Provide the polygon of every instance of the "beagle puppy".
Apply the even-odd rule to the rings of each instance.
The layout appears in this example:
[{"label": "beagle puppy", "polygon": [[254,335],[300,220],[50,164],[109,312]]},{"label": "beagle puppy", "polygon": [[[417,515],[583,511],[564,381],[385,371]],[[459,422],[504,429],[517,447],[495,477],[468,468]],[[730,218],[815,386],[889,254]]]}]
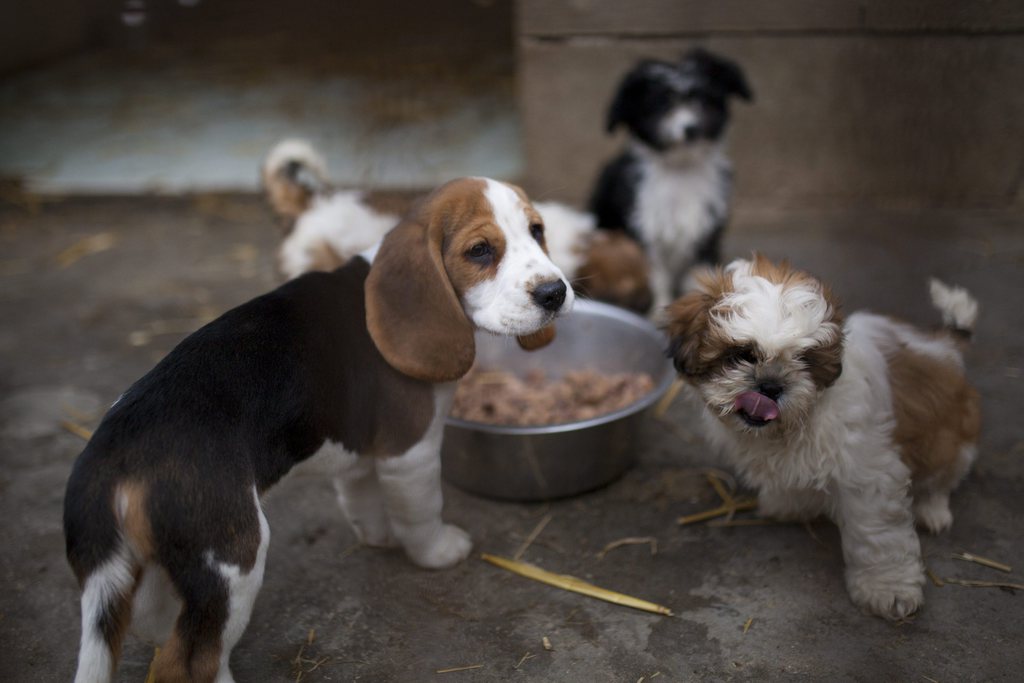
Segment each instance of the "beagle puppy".
[{"label": "beagle puppy", "polygon": [[[313,145],[303,139],[284,139],[272,147],[261,165],[260,173],[266,198],[282,222],[283,238],[277,252],[278,269],[285,278],[291,279],[308,272],[333,270],[375,243],[398,222],[399,216],[376,210],[367,203],[362,191],[336,189],[330,181],[326,161]],[[546,245],[550,258],[582,295],[644,313],[650,308],[653,298],[649,284],[650,276],[647,256],[638,242],[622,231],[598,230],[596,216],[555,201],[534,202],[544,224]]]},{"label": "beagle puppy", "polygon": [[310,273],[235,308],[188,337],[114,403],[73,467],[66,491],[64,517],[67,558],[82,587],[82,634],[76,682],[111,681],[126,631],[162,645],[153,665],[157,681],[230,682],[229,655],[244,631],[262,581],[270,530],[259,497],[299,462],[317,453],[334,463],[341,506],[362,543],[378,546],[400,546],[415,564],[429,568],[448,567],[466,558],[472,547],[466,532],[441,520],[440,443],[456,382],[473,364],[475,329],[517,337],[530,348],[549,342],[554,318],[573,307],[574,293],[562,273],[547,257],[542,219],[520,189],[490,179],[466,178],[452,181],[425,197],[379,244],[335,271]]}]

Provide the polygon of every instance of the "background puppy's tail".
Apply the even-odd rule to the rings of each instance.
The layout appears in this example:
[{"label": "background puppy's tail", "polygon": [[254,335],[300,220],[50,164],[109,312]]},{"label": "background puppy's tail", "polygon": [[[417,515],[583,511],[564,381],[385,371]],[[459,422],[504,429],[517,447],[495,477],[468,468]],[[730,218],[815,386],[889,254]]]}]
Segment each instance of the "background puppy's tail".
[{"label": "background puppy's tail", "polygon": [[323,158],[309,142],[301,139],[285,139],[275,145],[266,156],[261,169],[262,180],[268,200],[279,215],[293,220],[306,210],[314,197],[326,191],[328,187],[327,165]]},{"label": "background puppy's tail", "polygon": [[944,327],[957,337],[965,341],[970,340],[973,334],[978,312],[978,303],[963,287],[951,286],[933,278],[929,281],[930,292],[933,305],[942,315]]}]

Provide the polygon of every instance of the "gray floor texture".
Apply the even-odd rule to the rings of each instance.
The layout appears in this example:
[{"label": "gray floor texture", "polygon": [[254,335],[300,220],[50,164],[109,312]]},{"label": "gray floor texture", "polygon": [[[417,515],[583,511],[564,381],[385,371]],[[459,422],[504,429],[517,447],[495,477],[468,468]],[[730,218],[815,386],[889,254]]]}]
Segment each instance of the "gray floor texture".
[{"label": "gray floor texture", "polygon": [[[446,519],[470,531],[476,545],[471,559],[448,571],[430,572],[413,567],[400,553],[358,547],[337,506],[329,480],[298,472],[265,496],[272,535],[265,582],[247,631],[231,659],[237,681],[250,681],[762,681],[1012,681],[1022,677],[1021,596],[1003,589],[926,585],[926,606],[911,622],[894,624],[860,613],[846,597],[837,531],[832,524],[721,527],[676,525],[676,518],[718,504],[702,470],[714,464],[696,431],[693,408],[678,400],[663,420],[649,419],[636,449],[639,464],[621,479],[599,491],[546,505],[492,502],[446,486]],[[0,617],[0,681],[67,681],[73,674],[79,634],[78,587],[62,556],[61,503],[69,468],[85,442],[66,423],[94,428],[107,405],[187,333],[215,315],[274,286],[275,223],[259,197],[205,195],[182,199],[73,199],[40,203],[14,193],[0,208]],[[1024,422],[1019,418],[1024,372],[1024,215],[960,212],[767,213],[740,211],[725,241],[730,257],[758,249],[785,258],[830,280],[848,311],[866,307],[932,325],[925,281],[932,274],[968,287],[981,302],[982,313],[967,367],[984,400],[984,429],[977,466],[953,498],[954,525],[950,533],[922,537],[927,566],[938,576],[1024,583]],[[571,594],[506,573],[478,559],[481,551],[511,556],[546,515],[551,520],[522,556],[528,562],[671,607],[676,617],[657,616]],[[119,681],[143,681],[153,649],[131,640],[125,650]],[[1014,566],[1010,575],[950,558],[965,550]],[[657,554],[647,545],[625,545],[598,559],[599,551],[617,538],[656,537]]]}]

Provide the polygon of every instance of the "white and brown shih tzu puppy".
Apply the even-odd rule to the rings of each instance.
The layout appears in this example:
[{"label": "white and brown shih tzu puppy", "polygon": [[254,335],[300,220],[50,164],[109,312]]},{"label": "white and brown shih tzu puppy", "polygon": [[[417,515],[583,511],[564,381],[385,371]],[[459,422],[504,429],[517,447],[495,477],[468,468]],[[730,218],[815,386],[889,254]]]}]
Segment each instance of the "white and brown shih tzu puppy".
[{"label": "white and brown shih tzu puppy", "polygon": [[784,520],[806,520],[825,513],[839,525],[846,568],[846,585],[854,603],[888,619],[903,619],[922,605],[924,574],[915,521],[931,532],[943,531],[953,523],[948,498],[975,459],[980,420],[978,392],[966,382],[962,354],[977,318],[977,303],[966,291],[931,280],[931,300],[943,317],[943,329],[928,333],[893,318],[865,312],[853,313],[844,321],[828,286],[808,274],[758,256],[696,275],[697,289],[676,301],[668,308],[670,352],[676,367],[701,400],[705,435],[758,493],[760,514]]}]

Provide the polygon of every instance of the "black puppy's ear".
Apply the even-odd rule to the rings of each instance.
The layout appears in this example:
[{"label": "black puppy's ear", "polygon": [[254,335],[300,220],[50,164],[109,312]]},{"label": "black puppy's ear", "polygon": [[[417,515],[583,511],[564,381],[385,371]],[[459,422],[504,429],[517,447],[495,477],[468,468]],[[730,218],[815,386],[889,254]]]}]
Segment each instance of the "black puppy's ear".
[{"label": "black puppy's ear", "polygon": [[726,95],[735,95],[748,102],[753,101],[754,95],[747,81],[744,73],[737,63],[724,57],[719,56],[701,48],[695,48],[683,55],[682,64],[693,61],[701,72],[702,71],[714,82],[718,84]]},{"label": "black puppy's ear", "polygon": [[661,63],[648,59],[643,59],[634,65],[619,82],[616,93],[608,110],[606,121],[606,132],[610,134],[620,125],[632,126],[636,121],[646,103],[649,93],[650,71]]},{"label": "black puppy's ear", "polygon": [[735,95],[748,102],[754,101],[754,95],[746,80],[744,73],[738,65],[730,61],[723,61],[720,67],[720,71],[717,76],[727,88],[727,93]]},{"label": "black puppy's ear", "polygon": [[627,91],[632,82],[633,74],[629,72],[620,83],[610,106],[609,107],[606,118],[605,131],[609,134],[613,133],[618,126],[626,122],[627,114],[627,110],[629,106],[627,95]]}]

